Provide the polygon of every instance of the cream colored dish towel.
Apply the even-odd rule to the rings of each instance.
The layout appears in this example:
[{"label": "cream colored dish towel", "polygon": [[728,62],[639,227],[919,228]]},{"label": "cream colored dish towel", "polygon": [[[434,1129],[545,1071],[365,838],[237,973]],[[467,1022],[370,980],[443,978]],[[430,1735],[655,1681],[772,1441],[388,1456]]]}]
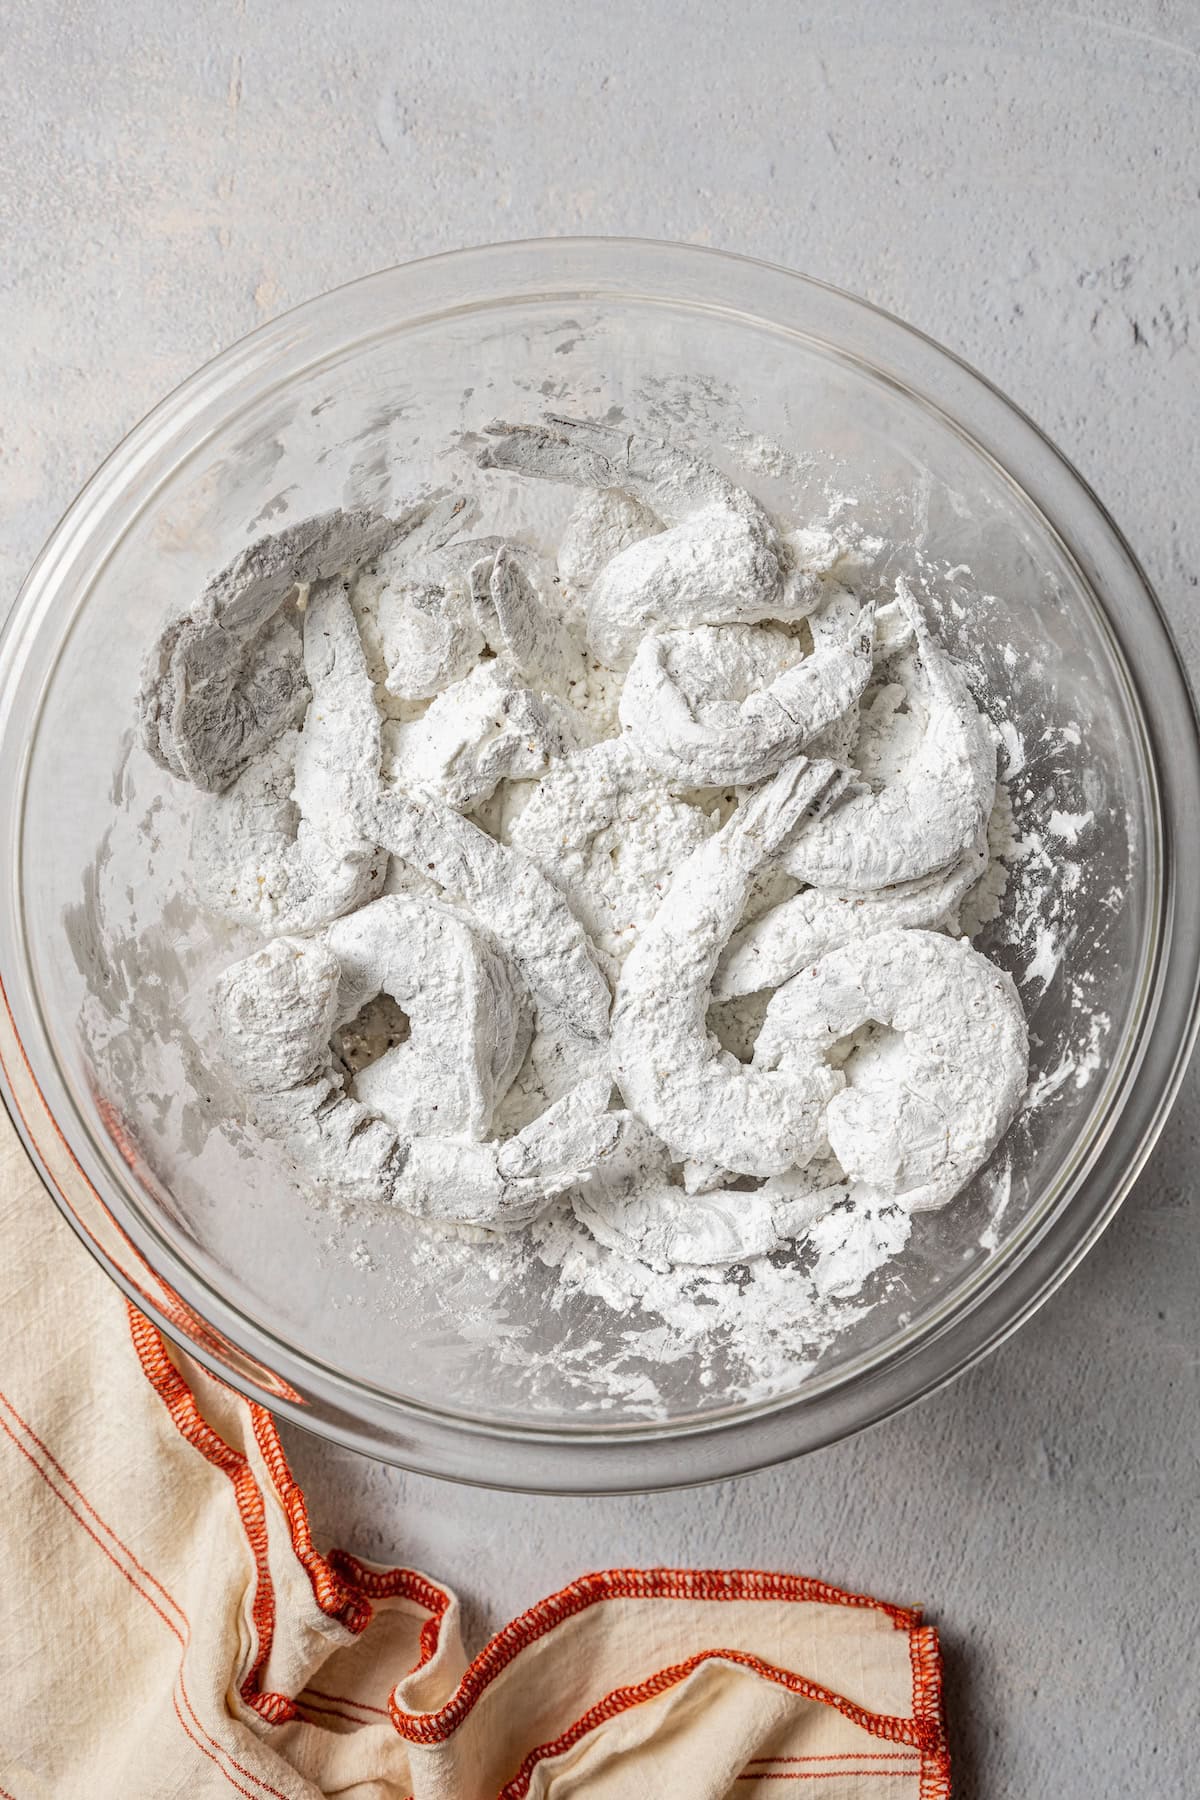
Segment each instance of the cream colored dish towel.
[{"label": "cream colored dish towel", "polygon": [[472,1662],[463,1654],[455,1597],[413,1569],[378,1569],[341,1552],[319,1553],[271,1417],[201,1370],[128,1304],[63,1223],[2,1112],[0,1116],[0,1800],[165,1800],[239,1794],[250,1800],[400,1800],[712,1800],[787,1795],[833,1800],[930,1800],[950,1794],[936,1634],[914,1614],[791,1576],[739,1571],[612,1570],[583,1577],[504,1628]]}]

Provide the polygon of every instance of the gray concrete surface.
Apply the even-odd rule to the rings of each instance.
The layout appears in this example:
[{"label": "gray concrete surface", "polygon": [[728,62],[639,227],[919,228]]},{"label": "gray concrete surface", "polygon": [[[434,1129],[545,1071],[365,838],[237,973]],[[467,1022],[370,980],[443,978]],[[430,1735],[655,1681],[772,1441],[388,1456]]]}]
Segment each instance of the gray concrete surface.
[{"label": "gray concrete surface", "polygon": [[[7,598],[55,517],[103,453],[159,394],[228,341],[289,304],[390,261],[505,236],[624,232],[712,243],[783,261],[862,292],[911,319],[982,367],[1060,442],[1114,510],[1157,583],[1195,672],[1199,672],[1200,10],[1188,3],[975,6],[968,0],[690,0],[412,0],[299,5],[285,0],[128,0],[120,7],[5,2],[0,141],[0,590]],[[480,1633],[585,1567],[619,1563],[749,1564],[797,1569],[927,1607],[944,1632],[959,1796],[1191,1795],[1197,1792],[1200,1213],[1194,1195],[1200,1091],[1192,1080],[1146,1176],[1103,1243],[1063,1293],[1009,1346],[944,1395],[862,1438],[772,1474],[685,1495],[588,1503],[497,1497],[416,1480],[289,1435],[321,1531],[372,1555],[414,1561],[455,1582]]]}]

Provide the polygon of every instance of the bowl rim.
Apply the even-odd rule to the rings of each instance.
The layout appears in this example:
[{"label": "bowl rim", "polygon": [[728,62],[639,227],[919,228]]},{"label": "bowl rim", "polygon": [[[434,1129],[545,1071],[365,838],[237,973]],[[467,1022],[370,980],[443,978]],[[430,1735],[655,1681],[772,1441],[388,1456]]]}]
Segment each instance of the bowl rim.
[{"label": "bowl rim", "polygon": [[[519,240],[438,254],[375,272],[302,303],[233,343],[171,391],[115,447],[64,514],[30,570],[0,634],[0,695],[21,675],[63,568],[82,556],[117,497],[127,498],[158,460],[177,460],[188,433],[202,429],[241,381],[252,380],[257,401],[270,372],[322,338],[322,315],[433,273],[485,273],[519,260],[538,266],[539,282],[492,291],[472,305],[580,296],[641,298],[602,264],[662,260],[703,287],[768,279],[782,291],[816,296],[912,352],[991,411],[993,432],[1005,425],[1041,465],[1040,480],[1080,510],[1091,537],[1079,543],[985,440],[925,388],[912,389],[999,466],[1072,558],[1109,628],[1132,688],[1160,801],[1155,819],[1161,868],[1152,977],[1101,1132],[1051,1217],[1033,1216],[982,1275],[968,1311],[934,1319],[889,1354],[874,1351],[866,1371],[849,1362],[825,1388],[682,1420],[569,1429],[474,1419],[373,1390],[277,1338],[199,1277],[113,1184],[124,1241],[154,1277],[150,1283],[96,1223],[94,1207],[113,1213],[77,1160],[79,1177],[90,1192],[67,1192],[22,1112],[11,1068],[0,1068],[0,1091],[47,1189],[69,1224],[132,1301],[209,1370],[307,1430],[418,1471],[488,1486],[583,1494],[688,1485],[748,1471],[823,1445],[888,1416],[941,1387],[1012,1334],[1070,1274],[1113,1217],[1151,1152],[1180,1086],[1200,1023],[1200,921],[1181,912],[1179,863],[1190,847],[1183,825],[1200,815],[1200,732],[1188,678],[1156,594],[1104,504],[1040,428],[961,357],[873,302],[779,265],[714,249],[645,239],[584,237]],[[1105,558],[1119,570],[1146,617],[1132,646],[1110,618],[1096,573]],[[38,1082],[0,967],[0,996],[30,1079]],[[736,310],[778,329],[785,323],[748,297]],[[46,1101],[48,1122],[74,1159],[69,1135]],[[1118,1127],[1124,1127],[1125,1148],[1097,1166]],[[0,927],[8,925],[12,883],[0,887]],[[806,328],[798,333],[841,355],[845,347]],[[401,311],[386,330],[409,330],[418,320]],[[144,492],[117,539],[151,498]],[[877,376],[893,372],[857,355]],[[283,385],[311,361],[278,376]],[[680,293],[675,304],[704,304]]]}]

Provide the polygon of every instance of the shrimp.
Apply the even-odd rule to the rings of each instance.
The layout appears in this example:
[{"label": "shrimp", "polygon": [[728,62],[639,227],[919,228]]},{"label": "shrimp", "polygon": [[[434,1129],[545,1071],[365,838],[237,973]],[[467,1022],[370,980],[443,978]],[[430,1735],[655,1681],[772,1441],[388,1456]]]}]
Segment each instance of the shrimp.
[{"label": "shrimp", "polygon": [[557,568],[562,577],[578,594],[590,587],[606,563],[633,543],[663,530],[663,524],[649,509],[628,495],[615,490],[596,490],[584,494],[567,521],[557,552]]},{"label": "shrimp", "polygon": [[[345,1090],[344,1078],[333,1068],[329,1041],[348,978],[329,941],[281,938],[223,972],[215,986],[216,1017],[229,1060],[243,1078],[258,1126],[283,1142],[312,1192],[354,1205],[392,1205],[432,1221],[502,1230],[522,1228],[556,1197],[586,1180],[619,1145],[621,1118],[606,1110],[612,1082],[604,1071],[584,1079],[511,1140],[482,1143],[449,1135],[402,1131]],[[351,966],[347,989],[355,993],[362,972]]]},{"label": "shrimp", "polygon": [[[872,605],[858,607],[843,634],[819,646],[812,655],[796,661],[794,639],[757,626],[709,626],[650,635],[641,642],[622,689],[619,714],[623,727],[651,765],[670,778],[693,787],[754,784],[773,774],[811,739],[855,705],[872,673]],[[778,659],[791,652],[789,663],[770,680],[771,652]]]},{"label": "shrimp", "polygon": [[[411,792],[441,798],[465,812],[491,797],[502,779],[532,779],[584,741],[585,721],[566,698],[586,680],[582,654],[559,614],[541,600],[520,560],[522,550],[500,540],[479,540],[442,550],[443,560],[456,556],[466,585],[459,591],[448,584],[441,594],[443,624],[457,617],[464,627],[473,619],[473,632],[461,639],[459,660],[469,665],[466,673],[440,690],[421,718],[389,723],[387,735],[391,778]],[[396,662],[386,684],[395,691],[411,691],[415,681]],[[485,648],[492,652],[492,661],[479,664],[472,659]],[[454,612],[451,601],[456,592],[469,611]]]},{"label": "shrimp", "polygon": [[292,730],[275,740],[222,794],[207,796],[192,818],[190,865],[199,899],[211,910],[268,935],[310,932],[375,897],[384,885],[389,858],[378,848],[364,857],[356,847],[337,849],[320,838],[298,814],[293,794],[298,733]]},{"label": "shrimp", "polygon": [[[853,623],[863,604],[852,592],[831,579],[829,593],[824,603],[808,617],[808,623],[814,646],[814,655],[822,655],[845,643],[852,635]],[[805,745],[805,753],[813,760],[829,760],[847,766],[852,765],[861,726],[860,699],[858,695],[842,714],[815,734]],[[873,653],[875,658],[886,653],[891,631],[889,611],[894,609],[894,602],[888,607],[875,606],[872,622]]]},{"label": "shrimp", "polygon": [[964,941],[927,931],[890,929],[842,946],[790,979],[774,995],[756,1046],[755,1061],[767,1067],[822,1061],[833,1044],[872,1023],[888,1031],[855,1052],[847,1065],[847,1085],[829,1100],[825,1124],[829,1146],[855,1192],[860,1184],[877,1196],[890,1196],[910,1212],[943,1207],[983,1165],[1007,1128],[1025,1091],[1028,1069],[1028,1035],[1021,1004],[1011,978]]},{"label": "shrimp", "polygon": [[660,1268],[687,1264],[716,1265],[746,1262],[768,1254],[801,1235],[846,1193],[845,1183],[817,1181],[809,1171],[790,1170],[746,1191],[721,1186],[698,1193],[687,1193],[671,1180],[669,1152],[633,1114],[623,1115],[620,1151],[609,1158],[572,1197],[573,1213],[603,1247]]},{"label": "shrimp", "polygon": [[432,696],[445,681],[466,674],[483,647],[483,638],[470,614],[469,571],[480,557],[496,549],[499,539],[452,541],[474,519],[477,510],[464,494],[448,494],[418,503],[407,510],[397,530],[360,583],[357,593],[372,661],[383,666],[383,686],[403,699]]},{"label": "shrimp", "polygon": [[[382,584],[375,601],[387,691],[401,699],[430,698],[469,673],[485,649],[506,660],[525,680],[536,682],[563,696],[584,677],[583,657],[559,613],[541,598],[522,562],[532,555],[523,547],[495,537],[445,543],[438,532],[422,542],[417,555],[403,542],[378,568]],[[444,505],[437,522],[448,528]]]},{"label": "shrimp", "polygon": [[328,841],[338,842],[357,829],[355,822],[379,787],[382,754],[381,723],[353,609],[339,582],[323,584],[310,594],[304,620],[304,665],[312,696],[298,745],[294,796],[303,818]]},{"label": "shrimp", "polygon": [[477,826],[438,801],[417,802],[393,789],[382,794],[368,816],[382,846],[437,886],[449,900],[462,904],[473,921],[488,933],[512,961],[532,998],[538,1023],[530,1056],[547,1097],[555,1100],[606,1063],[611,995],[586,933],[562,893],[529,858],[496,842]]},{"label": "shrimp", "polygon": [[148,659],[138,702],[143,743],[156,762],[181,779],[216,794],[227,788],[247,764],[301,717],[307,697],[296,616],[284,614],[285,604],[310,585],[354,573],[405,529],[373,512],[333,512],[295,524],[241,552],[207,587],[192,611],[166,628]]},{"label": "shrimp", "polygon": [[[817,887],[857,894],[916,880],[957,863],[976,844],[985,830],[996,793],[996,751],[988,723],[979,711],[960,672],[928,630],[905,582],[897,581],[897,596],[912,622],[918,653],[913,666],[920,673],[927,698],[928,716],[920,746],[905,768],[878,791],[854,795],[797,839],[783,859],[784,869],[797,879]],[[910,698],[917,698],[915,682]]]},{"label": "shrimp", "polygon": [[284,1141],[312,1191],[352,1203],[369,1203],[389,1194],[403,1163],[402,1143],[394,1129],[345,1093],[330,1069],[330,1039],[336,1015],[341,973],[336,957],[319,939],[279,938],[221,973],[214,985],[214,1010],[227,1061],[243,1083],[252,1115],[263,1132]]},{"label": "shrimp", "polygon": [[778,986],[823,955],[857,939],[890,928],[934,927],[948,918],[981,877],[987,866],[989,852],[986,832],[951,869],[864,894],[842,894],[812,887],[783,901],[735,931],[722,953],[713,984],[713,998],[717,1003]]},{"label": "shrimp", "polygon": [[386,876],[388,856],[357,822],[380,780],[380,722],[353,612],[339,580],[315,584],[303,617],[303,657],[310,698],[302,730],[278,737],[223,793],[211,795],[195,814],[192,835],[193,862],[200,891],[213,908],[268,935],[311,931],[378,895]]},{"label": "shrimp", "polygon": [[825,1108],[843,1081],[820,1057],[779,1059],[769,1068],[757,1053],[748,1068],[723,1049],[705,1028],[711,985],[722,948],[740,918],[753,877],[843,788],[845,775],[831,764],[810,764],[800,757],[742,804],[721,831],[698,848],[679,869],[652,923],[643,931],[625,963],[615,995],[611,1025],[612,1069],[627,1106],[663,1140],[673,1157],[706,1161],[744,1175],[773,1176],[809,1161],[823,1143]]},{"label": "shrimp", "polygon": [[616,490],[649,507],[667,529],[634,540],[612,557],[594,577],[587,599],[589,645],[600,660],[615,668],[627,667],[642,636],[650,630],[803,617],[816,605],[822,592],[819,580],[797,570],[780,528],[757,500],[713,466],[679,448],[611,427],[548,413],[542,426],[495,424],[488,430],[497,441],[480,452],[479,465],[591,489]]},{"label": "shrimp", "polygon": [[674,870],[713,831],[712,821],[698,808],[666,792],[625,737],[606,741],[567,757],[542,779],[507,830],[508,839],[562,889],[572,909],[592,939],[609,972],[615,972],[636,935],[654,917]]},{"label": "shrimp", "polygon": [[588,1183],[619,1143],[620,1117],[606,1110],[612,1083],[606,1075],[595,1075],[578,1084],[513,1137],[481,1145],[443,1138],[414,1138],[393,1191],[393,1202],[419,1217],[498,1230],[519,1230],[543,1213],[553,1200]]},{"label": "shrimp", "polygon": [[359,1071],[348,1083],[351,1095],[407,1135],[462,1136],[477,1140],[488,1136],[497,1102],[508,1089],[527,1052],[532,1034],[531,1003],[508,958],[479,931],[442,902],[386,895],[329,927],[322,940],[338,961],[341,972],[334,1029],[353,1020],[367,1003],[386,992],[410,1020],[410,1037]]},{"label": "shrimp", "polygon": [[471,570],[472,601],[477,621],[487,646],[526,682],[564,698],[586,679],[583,652],[572,638],[560,611],[540,596],[527,570],[522,565],[520,548],[503,542],[492,554],[479,560]]},{"label": "shrimp", "polygon": [[311,1078],[325,1061],[337,1011],[341,971],[336,959],[320,940],[279,938],[219,974],[214,989],[218,1017],[231,1063],[253,1092],[281,1092]]},{"label": "shrimp", "polygon": [[497,660],[477,664],[466,677],[443,690],[420,718],[402,723],[388,721],[384,728],[387,773],[392,781],[413,795],[443,799],[458,810],[466,812],[492,796],[502,779],[531,780],[545,773],[551,763],[580,747],[584,719],[552,694],[533,692]]}]

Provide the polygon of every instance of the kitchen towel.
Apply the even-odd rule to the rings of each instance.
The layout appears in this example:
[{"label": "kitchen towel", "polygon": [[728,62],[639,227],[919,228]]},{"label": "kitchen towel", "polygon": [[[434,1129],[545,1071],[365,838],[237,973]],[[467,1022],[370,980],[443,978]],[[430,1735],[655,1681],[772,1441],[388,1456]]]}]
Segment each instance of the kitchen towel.
[{"label": "kitchen towel", "polygon": [[[166,1800],[240,1794],[251,1800],[498,1800],[749,1800],[789,1793],[812,1800],[932,1800],[950,1793],[937,1634],[915,1613],[792,1575],[736,1570],[613,1569],[584,1576],[515,1619],[470,1660],[460,1639],[458,1602],[442,1582],[407,1567],[383,1568],[317,1545],[270,1414],[206,1372],[127,1302],[59,1216],[5,1116],[0,1116],[0,1800]],[[27,1071],[8,1067],[27,1126],[39,1109]]]}]

